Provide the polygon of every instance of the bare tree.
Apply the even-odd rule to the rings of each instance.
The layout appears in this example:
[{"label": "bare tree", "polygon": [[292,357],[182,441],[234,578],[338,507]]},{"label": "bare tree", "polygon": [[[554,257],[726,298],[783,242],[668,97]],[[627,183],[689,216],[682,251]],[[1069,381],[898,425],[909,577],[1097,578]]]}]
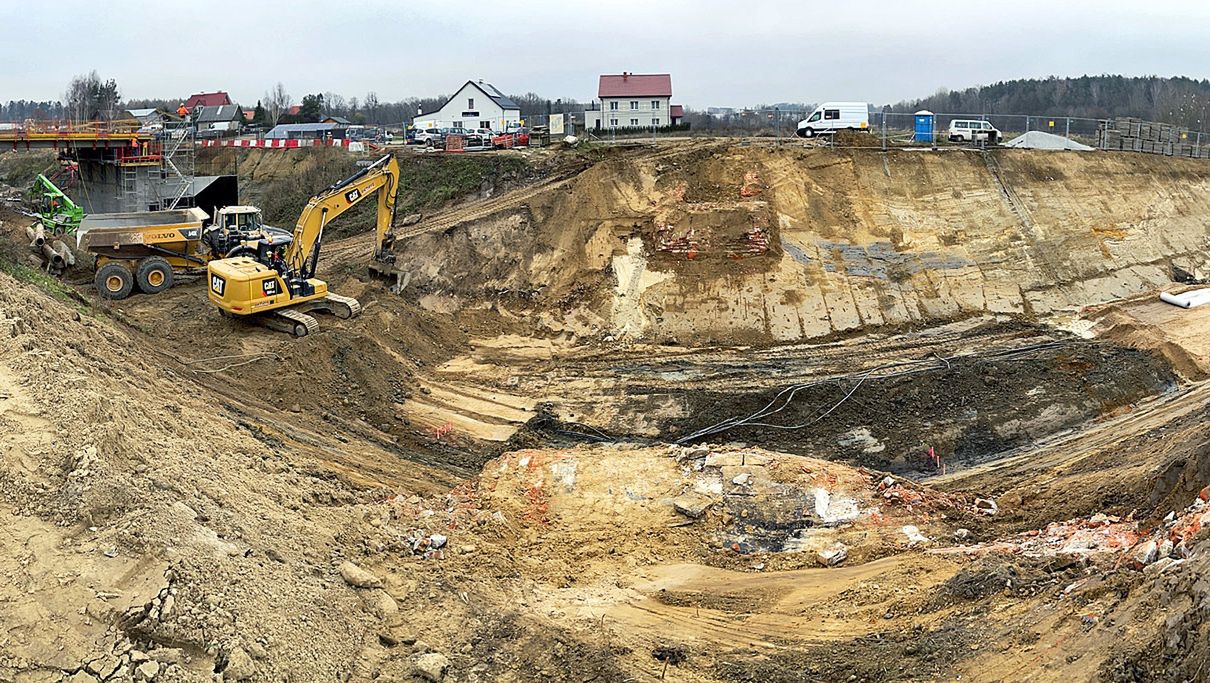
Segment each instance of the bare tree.
[{"label": "bare tree", "polygon": [[96,99],[101,86],[100,79],[94,69],[89,74],[73,76],[64,95],[64,100],[66,113],[70,120],[77,121],[85,121],[92,118],[95,108]]},{"label": "bare tree", "polygon": [[276,125],[279,119],[288,109],[291,103],[291,97],[284,87],[283,83],[279,82],[265,94],[263,102],[266,113],[268,125],[272,126]]},{"label": "bare tree", "polygon": [[374,123],[378,123],[376,116],[380,104],[378,97],[374,91],[366,93],[363,103],[363,108],[365,111],[369,122]]},{"label": "bare tree", "polygon": [[323,98],[325,109],[325,114],[330,115],[344,115],[347,113],[346,104],[344,97],[338,94],[330,92],[324,92]]}]

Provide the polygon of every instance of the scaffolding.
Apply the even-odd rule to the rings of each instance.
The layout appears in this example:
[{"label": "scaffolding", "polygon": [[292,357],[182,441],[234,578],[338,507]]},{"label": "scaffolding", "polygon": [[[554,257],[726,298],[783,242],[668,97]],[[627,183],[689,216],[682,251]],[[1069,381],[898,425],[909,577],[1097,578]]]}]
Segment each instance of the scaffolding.
[{"label": "scaffolding", "polygon": [[186,122],[174,124],[165,124],[163,133],[162,150],[160,168],[160,207],[168,210],[193,206],[193,193],[196,168],[196,153],[195,134],[193,126]]},{"label": "scaffolding", "polygon": [[[117,172],[115,201],[119,211],[167,210],[192,207],[196,162],[196,154],[193,129],[188,123],[166,124],[153,140],[114,149],[111,160]],[[103,151],[101,160],[104,164],[106,155]]]}]

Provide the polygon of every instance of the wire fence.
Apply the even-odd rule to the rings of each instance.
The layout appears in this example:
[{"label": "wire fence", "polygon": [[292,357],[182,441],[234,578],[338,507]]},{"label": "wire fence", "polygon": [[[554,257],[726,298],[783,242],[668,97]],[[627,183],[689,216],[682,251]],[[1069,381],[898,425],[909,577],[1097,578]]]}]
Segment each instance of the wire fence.
[{"label": "wire fence", "polygon": [[[919,113],[874,111],[857,131],[870,135],[863,138],[850,135],[821,135],[818,144],[823,146],[892,147],[983,147],[1003,144],[1025,133],[1039,130],[1094,148],[1201,158],[1210,158],[1210,133],[1131,118],[1106,119],[1057,115],[1016,114],[977,114],[942,112]],[[585,128],[583,115],[564,114],[564,133],[585,137],[596,142],[615,143],[702,136],[733,137],[777,143],[797,141],[800,136],[799,124],[811,114],[811,110],[771,108],[728,111],[722,115],[691,114],[687,119],[692,127],[610,128]],[[533,124],[542,127],[548,126],[548,117],[536,117]]]}]

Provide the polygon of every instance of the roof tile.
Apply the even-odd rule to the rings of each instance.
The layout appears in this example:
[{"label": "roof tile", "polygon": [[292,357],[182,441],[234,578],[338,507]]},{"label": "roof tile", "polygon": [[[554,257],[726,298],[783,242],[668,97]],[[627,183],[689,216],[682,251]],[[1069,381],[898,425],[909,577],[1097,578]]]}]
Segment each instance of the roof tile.
[{"label": "roof tile", "polygon": [[671,97],[672,93],[671,79],[670,74],[633,74],[626,73],[615,75],[600,75],[598,97],[602,98],[609,97],[645,96],[654,97]]}]

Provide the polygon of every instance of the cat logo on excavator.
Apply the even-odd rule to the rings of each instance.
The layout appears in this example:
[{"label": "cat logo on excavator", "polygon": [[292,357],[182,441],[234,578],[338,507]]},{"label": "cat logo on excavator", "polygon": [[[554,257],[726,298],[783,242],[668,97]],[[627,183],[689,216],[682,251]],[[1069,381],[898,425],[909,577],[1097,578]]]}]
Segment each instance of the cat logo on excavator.
[{"label": "cat logo on excavator", "polygon": [[348,203],[351,204],[355,203],[361,196],[360,190],[355,188],[345,194],[345,198]]}]

